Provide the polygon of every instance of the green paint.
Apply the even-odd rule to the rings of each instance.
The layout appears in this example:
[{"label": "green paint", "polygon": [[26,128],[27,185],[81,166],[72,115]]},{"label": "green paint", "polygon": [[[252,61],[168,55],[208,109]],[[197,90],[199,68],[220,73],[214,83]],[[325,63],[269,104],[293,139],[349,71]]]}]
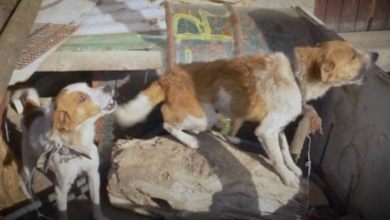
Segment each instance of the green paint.
[{"label": "green paint", "polygon": [[102,35],[80,36],[75,36],[71,37],[65,42],[61,46],[57,51],[116,51],[139,50],[151,50],[156,49],[158,50],[166,48],[166,37],[161,35],[135,34],[110,34],[108,35]]}]

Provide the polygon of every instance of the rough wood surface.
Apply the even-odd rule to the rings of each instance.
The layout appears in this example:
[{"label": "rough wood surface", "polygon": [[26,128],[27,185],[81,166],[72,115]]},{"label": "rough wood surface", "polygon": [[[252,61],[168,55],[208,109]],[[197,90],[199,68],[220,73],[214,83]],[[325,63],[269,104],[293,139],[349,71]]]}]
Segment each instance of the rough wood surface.
[{"label": "rough wood surface", "polygon": [[0,71],[0,76],[2,80],[0,80],[0,94],[1,98],[7,87],[13,71],[17,62],[18,57],[24,45],[27,41],[29,33],[34,21],[40,7],[41,0],[36,0],[32,1],[28,0],[21,0],[14,12],[10,18],[7,24],[4,28],[0,36],[0,66],[2,67]]},{"label": "rough wood surface", "polygon": [[0,167],[0,197],[0,211],[11,206],[18,202],[19,202],[26,198],[24,196],[19,189],[19,185],[18,168],[15,157],[10,151],[7,145],[3,139],[0,135],[0,162],[1,160]]},{"label": "rough wood surface", "polygon": [[[4,93],[5,93],[20,52],[28,37],[31,28],[40,6],[41,0],[36,0],[32,1],[28,0],[21,0],[17,7],[9,19],[6,25],[2,30],[0,37],[0,66],[2,67],[0,71],[0,97],[2,98]],[[0,209],[5,208],[19,201],[21,197],[18,187],[18,173],[16,161],[0,134],[0,171],[1,175],[0,180],[1,180],[0,187]]]},{"label": "rough wood surface", "polygon": [[283,220],[300,219],[306,203],[306,191],[305,180],[302,179],[300,188],[293,188],[285,186],[271,168],[269,162],[262,156],[243,152],[224,141],[222,137],[218,137],[209,133],[203,133],[197,136],[201,143],[200,149],[196,151],[185,147],[170,136],[164,137],[157,137],[147,140],[136,139],[130,140],[118,140],[112,152],[112,164],[109,176],[108,193],[112,205],[117,207],[131,210],[141,214],[156,216],[162,216],[168,219],[205,219],[279,219]]},{"label": "rough wood surface", "polygon": [[121,70],[119,71],[128,70],[157,69],[162,67],[162,56],[160,51],[87,51],[79,52],[59,51],[53,53],[46,59],[42,62],[38,70],[41,71],[78,71]]}]

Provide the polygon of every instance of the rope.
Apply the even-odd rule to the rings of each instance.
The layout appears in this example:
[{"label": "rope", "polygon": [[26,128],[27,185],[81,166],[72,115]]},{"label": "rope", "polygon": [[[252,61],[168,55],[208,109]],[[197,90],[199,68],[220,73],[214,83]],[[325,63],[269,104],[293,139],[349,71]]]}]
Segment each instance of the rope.
[{"label": "rope", "polygon": [[312,210],[308,213],[309,206],[310,200],[310,180],[311,168],[311,164],[312,164],[310,156],[311,146],[311,138],[308,134],[307,137],[309,141],[308,146],[307,158],[309,158],[305,164],[306,167],[308,167],[307,184],[307,193],[308,197],[307,202],[305,209],[305,214],[306,218],[308,218],[313,210]]}]

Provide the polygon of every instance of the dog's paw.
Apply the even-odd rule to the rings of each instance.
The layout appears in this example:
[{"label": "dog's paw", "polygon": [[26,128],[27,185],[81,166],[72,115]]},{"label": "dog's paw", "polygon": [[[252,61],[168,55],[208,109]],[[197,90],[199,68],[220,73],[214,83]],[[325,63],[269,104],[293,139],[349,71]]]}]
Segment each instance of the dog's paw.
[{"label": "dog's paw", "polygon": [[289,170],[285,170],[285,172],[281,173],[281,178],[284,184],[284,185],[293,187],[298,188],[300,184],[300,178],[296,174]]},{"label": "dog's paw", "polygon": [[187,142],[187,146],[192,149],[198,149],[200,145],[200,143],[197,138],[193,137]]},{"label": "dog's paw", "polygon": [[299,167],[294,164],[295,165],[289,168],[297,177],[301,177],[302,175],[302,171]]},{"label": "dog's paw", "polygon": [[201,132],[196,130],[191,130],[191,132],[195,134],[199,134]]}]

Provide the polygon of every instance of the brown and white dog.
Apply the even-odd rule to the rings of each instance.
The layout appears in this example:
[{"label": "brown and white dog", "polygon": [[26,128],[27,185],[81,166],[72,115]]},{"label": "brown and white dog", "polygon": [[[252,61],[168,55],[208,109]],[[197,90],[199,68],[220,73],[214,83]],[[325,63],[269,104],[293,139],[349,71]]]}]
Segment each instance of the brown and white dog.
[{"label": "brown and white dog", "polygon": [[38,94],[36,90],[31,88],[16,91],[13,95],[13,99],[21,100],[24,105],[22,124],[22,151],[23,167],[21,175],[24,182],[21,183],[21,188],[29,198],[32,196],[27,189],[32,173],[37,164],[38,159],[46,152],[53,148],[58,151],[65,146],[73,149],[77,149],[89,156],[71,155],[68,159],[64,161],[61,154],[55,153],[46,160],[47,168],[55,174],[55,178],[54,182],[56,195],[59,219],[67,219],[67,197],[69,189],[79,174],[87,174],[91,198],[93,205],[93,213],[94,219],[104,220],[107,219],[103,214],[100,207],[100,179],[98,171],[99,161],[99,157],[97,147],[94,142],[95,130],[94,124],[96,120],[105,115],[111,113],[116,109],[117,105],[113,99],[114,95],[114,90],[109,86],[97,88],[91,88],[85,83],[76,83],[65,87],[58,95],[54,103],[48,108],[41,107]]},{"label": "brown and white dog", "polygon": [[129,126],[145,119],[151,110],[159,103],[164,102],[161,109],[164,120],[164,128],[175,137],[190,148],[198,148],[199,144],[196,138],[182,131],[188,130],[196,133],[208,129],[215,123],[218,111],[229,115],[233,118],[239,118],[250,121],[261,122],[254,132],[265,149],[273,166],[285,184],[297,186],[302,173],[300,168],[296,166],[291,157],[288,144],[283,129],[300,115],[306,102],[321,97],[332,87],[350,84],[361,84],[366,80],[365,75],[378,58],[378,54],[359,51],[346,41],[330,41],[311,47],[295,47],[296,62],[293,69],[288,58],[281,52],[266,54],[258,54],[243,56],[238,58],[219,60],[211,62],[202,62],[180,65],[172,69],[143,91],[133,100],[118,108],[115,114],[119,124],[123,126]]}]

